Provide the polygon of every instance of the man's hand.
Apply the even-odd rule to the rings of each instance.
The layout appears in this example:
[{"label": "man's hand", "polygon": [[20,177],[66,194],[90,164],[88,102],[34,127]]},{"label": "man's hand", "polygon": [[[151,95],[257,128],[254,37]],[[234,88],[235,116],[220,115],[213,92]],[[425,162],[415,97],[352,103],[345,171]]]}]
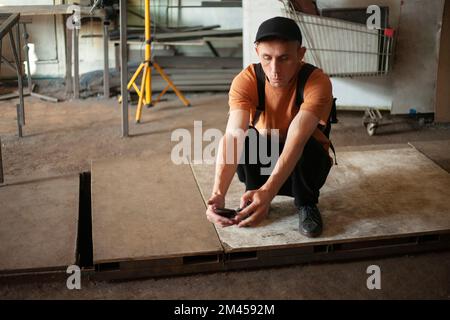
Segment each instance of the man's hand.
[{"label": "man's hand", "polygon": [[247,203],[251,203],[240,211],[233,220],[237,223],[239,227],[253,227],[257,225],[263,221],[267,217],[273,197],[267,190],[260,189],[256,190],[247,191],[241,198],[240,208],[243,208]]},{"label": "man's hand", "polygon": [[223,195],[219,194],[213,194],[210,198],[207,203],[207,207],[206,214],[208,220],[213,223],[216,224],[220,225],[222,227],[226,227],[235,224],[232,220],[217,214],[214,211],[215,208],[223,208],[225,205],[225,199]]},{"label": "man's hand", "polygon": [[[223,217],[214,212],[214,208],[223,208],[225,204],[224,196],[227,192],[237,168],[238,162],[240,158],[243,147],[243,139],[237,139],[236,144],[235,141],[234,132],[240,130],[244,132],[248,129],[248,125],[250,117],[250,112],[246,110],[231,110],[229,113],[229,118],[227,124],[226,134],[220,141],[217,155],[215,176],[212,194],[207,203],[208,206],[206,212],[207,217],[210,222],[220,225],[223,227],[229,226],[235,224],[234,220]],[[227,138],[232,139],[231,144],[234,147],[227,151],[232,153],[231,155],[226,153]],[[234,155],[236,160],[231,163],[227,163],[227,159]],[[235,145],[237,149],[237,154],[234,154]]]}]

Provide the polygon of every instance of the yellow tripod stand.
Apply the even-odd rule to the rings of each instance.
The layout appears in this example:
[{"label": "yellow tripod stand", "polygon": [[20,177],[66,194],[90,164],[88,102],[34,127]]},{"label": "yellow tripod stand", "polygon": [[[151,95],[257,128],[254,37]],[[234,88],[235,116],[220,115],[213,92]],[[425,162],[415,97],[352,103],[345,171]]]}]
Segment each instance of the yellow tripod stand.
[{"label": "yellow tripod stand", "polygon": [[[150,0],[145,0],[145,61],[141,63],[127,85],[128,91],[132,86],[138,95],[139,99],[135,119],[136,123],[140,122],[142,111],[142,106],[145,105],[148,107],[153,106],[160,101],[161,97],[166,93],[169,88],[172,88],[175,93],[185,106],[190,106],[190,103],[178,89],[161,67],[156,62],[151,60],[151,41],[152,43],[151,33]],[[151,70],[153,66],[156,70],[167,83],[167,85],[154,102],[152,100],[151,75]],[[135,82],[142,70],[141,88],[139,89]]]}]

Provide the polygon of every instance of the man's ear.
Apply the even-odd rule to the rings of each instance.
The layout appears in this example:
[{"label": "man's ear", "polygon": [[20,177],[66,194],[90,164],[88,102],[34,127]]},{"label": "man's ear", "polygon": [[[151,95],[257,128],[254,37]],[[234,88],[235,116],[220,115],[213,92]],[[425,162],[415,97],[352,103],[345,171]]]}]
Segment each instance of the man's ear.
[{"label": "man's ear", "polygon": [[304,56],[306,52],[306,47],[299,46],[297,50],[297,53],[300,61],[303,60]]}]

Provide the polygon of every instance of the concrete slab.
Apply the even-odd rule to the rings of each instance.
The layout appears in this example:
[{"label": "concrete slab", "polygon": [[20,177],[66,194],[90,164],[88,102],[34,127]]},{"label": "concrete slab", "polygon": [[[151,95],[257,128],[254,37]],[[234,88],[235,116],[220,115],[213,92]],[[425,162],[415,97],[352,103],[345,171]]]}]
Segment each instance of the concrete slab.
[{"label": "concrete slab", "polygon": [[221,253],[222,247],[212,224],[205,219],[205,207],[189,165],[174,165],[169,154],[143,159],[131,159],[96,161],[92,162],[92,206],[93,254],[94,264],[112,262],[135,261],[172,258],[188,256]]},{"label": "concrete slab", "polygon": [[79,192],[79,175],[64,177],[43,179],[0,186],[0,273],[28,272],[66,269],[70,265],[75,264],[78,220]]},{"label": "concrete slab", "polygon": [[[326,184],[322,189],[319,206],[324,222],[324,231],[321,237],[312,239],[302,236],[298,231],[298,219],[292,198],[279,196],[274,199],[269,216],[260,226],[252,228],[239,228],[235,226],[225,228],[215,227],[226,252],[307,246],[313,244],[324,244],[385,239],[450,231],[450,211],[448,199],[450,198],[450,175],[414,148],[395,148],[387,150],[375,150],[338,152],[338,166],[333,167]],[[215,168],[211,165],[191,165],[205,200],[211,192]],[[227,196],[227,207],[238,207],[240,198],[245,188],[235,176]]]},{"label": "concrete slab", "polygon": [[409,144],[435,162],[445,170],[450,173],[450,140],[433,140],[431,141],[422,141],[410,142]]}]

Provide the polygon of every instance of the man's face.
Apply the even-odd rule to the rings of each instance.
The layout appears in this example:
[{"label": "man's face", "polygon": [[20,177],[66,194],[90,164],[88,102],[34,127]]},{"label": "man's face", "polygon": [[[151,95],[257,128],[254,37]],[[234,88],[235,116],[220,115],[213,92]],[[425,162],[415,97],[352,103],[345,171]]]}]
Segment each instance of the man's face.
[{"label": "man's face", "polygon": [[257,45],[256,50],[261,63],[262,67],[272,86],[277,87],[286,87],[296,72],[299,63],[303,58],[306,49],[300,46],[297,41],[284,41],[275,39],[261,42]]}]

